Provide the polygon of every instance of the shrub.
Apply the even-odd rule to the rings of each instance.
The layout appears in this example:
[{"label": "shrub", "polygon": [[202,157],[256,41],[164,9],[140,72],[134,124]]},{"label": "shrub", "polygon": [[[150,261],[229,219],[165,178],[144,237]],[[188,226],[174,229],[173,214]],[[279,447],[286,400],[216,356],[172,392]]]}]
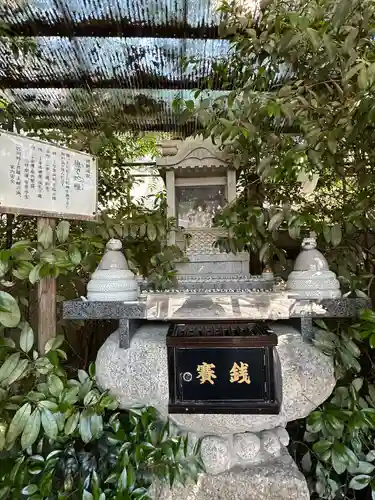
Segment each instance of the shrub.
[{"label": "shrub", "polygon": [[[34,348],[34,334],[28,323],[20,323],[19,347],[9,338],[0,338],[0,499],[15,498],[45,499],[122,500],[145,500],[150,498],[148,490],[154,477],[168,478],[171,486],[175,480],[185,482],[189,477],[194,479],[203,467],[199,455],[200,442],[191,450],[187,438],[181,435],[167,423],[161,422],[154,408],[140,408],[125,412],[118,411],[118,404],[115,398],[96,386],[94,365],[90,366],[88,373],[78,370],[78,378],[69,378],[61,364],[67,357],[62,347],[64,340],[61,335],[47,342],[45,355],[41,356]],[[9,313],[11,304],[14,313],[17,304],[11,296],[3,292],[0,316]],[[18,318],[13,315],[13,323],[8,321],[9,326],[14,326]]]}]

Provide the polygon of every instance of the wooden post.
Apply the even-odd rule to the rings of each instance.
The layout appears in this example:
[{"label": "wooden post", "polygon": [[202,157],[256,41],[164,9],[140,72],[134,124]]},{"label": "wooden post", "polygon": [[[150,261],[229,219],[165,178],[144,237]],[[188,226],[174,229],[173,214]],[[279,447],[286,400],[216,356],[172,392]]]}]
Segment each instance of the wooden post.
[{"label": "wooden post", "polygon": [[6,248],[9,249],[12,247],[13,243],[13,228],[14,218],[15,218],[14,214],[7,214],[6,217]]},{"label": "wooden post", "polygon": [[[45,345],[48,340],[56,336],[56,279],[53,277],[46,277],[41,279],[38,283],[37,291],[38,295],[38,345],[40,353],[44,353]],[[55,220],[53,219],[39,217],[37,221],[38,236],[45,225],[49,225],[54,232],[55,226]]]}]

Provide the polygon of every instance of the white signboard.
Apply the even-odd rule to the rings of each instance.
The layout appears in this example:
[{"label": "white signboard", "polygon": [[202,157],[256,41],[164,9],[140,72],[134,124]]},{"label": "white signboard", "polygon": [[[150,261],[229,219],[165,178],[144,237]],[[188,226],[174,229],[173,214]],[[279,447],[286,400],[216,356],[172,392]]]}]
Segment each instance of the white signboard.
[{"label": "white signboard", "polygon": [[97,163],[96,158],[84,153],[56,146],[48,143],[9,133],[0,132],[0,212],[19,213],[29,215],[39,215],[83,219],[94,219],[97,211]]}]

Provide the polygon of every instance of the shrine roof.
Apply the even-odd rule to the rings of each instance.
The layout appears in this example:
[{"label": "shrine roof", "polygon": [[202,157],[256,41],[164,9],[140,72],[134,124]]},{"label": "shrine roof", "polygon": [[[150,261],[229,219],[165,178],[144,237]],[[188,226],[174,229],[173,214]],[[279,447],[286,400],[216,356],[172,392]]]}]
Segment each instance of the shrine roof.
[{"label": "shrine roof", "polygon": [[166,170],[184,171],[183,176],[186,177],[205,174],[210,175],[224,174],[231,166],[230,160],[224,152],[213,146],[212,142],[208,140],[191,139],[182,141],[178,140],[166,140],[161,143],[162,155],[156,159],[156,166],[164,178]]},{"label": "shrine roof", "polygon": [[[47,126],[84,126],[95,128],[104,116],[119,116],[120,127],[126,130],[166,130],[184,136],[191,132],[196,123],[179,126],[172,110],[172,102],[177,97],[192,99],[193,90],[207,88],[206,81],[213,73],[215,64],[226,59],[230,42],[219,38],[218,31],[220,17],[216,10],[216,0],[126,0],[4,0],[0,9],[0,18],[9,26],[11,37],[31,37],[35,44],[35,50],[20,56],[11,45],[12,38],[0,36],[0,96],[14,105],[22,116],[34,118]],[[212,86],[214,95],[225,91],[220,77],[215,77]],[[197,65],[184,66],[183,59],[196,58]]]}]

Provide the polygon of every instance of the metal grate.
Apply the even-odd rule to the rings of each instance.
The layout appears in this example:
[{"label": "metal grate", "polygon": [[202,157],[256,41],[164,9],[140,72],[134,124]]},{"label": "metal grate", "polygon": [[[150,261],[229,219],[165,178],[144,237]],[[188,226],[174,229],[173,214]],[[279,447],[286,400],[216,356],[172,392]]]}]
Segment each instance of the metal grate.
[{"label": "metal grate", "polygon": [[245,337],[258,336],[267,336],[273,334],[273,331],[270,329],[268,324],[259,322],[255,323],[200,323],[178,324],[172,324],[169,329],[168,335],[174,337],[202,337],[213,336],[226,337],[241,336]]}]

